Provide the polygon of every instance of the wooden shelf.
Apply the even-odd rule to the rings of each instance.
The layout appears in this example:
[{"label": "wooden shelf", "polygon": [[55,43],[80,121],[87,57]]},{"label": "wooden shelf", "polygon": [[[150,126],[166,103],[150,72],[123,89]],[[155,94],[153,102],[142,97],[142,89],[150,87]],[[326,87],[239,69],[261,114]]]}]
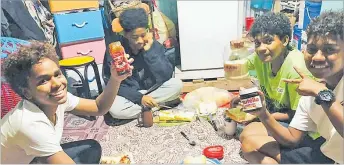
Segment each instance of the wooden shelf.
[{"label": "wooden shelf", "polygon": [[185,79],[183,83],[184,85],[182,91],[183,93],[187,93],[199,88],[204,87],[214,87],[227,90],[230,91],[235,91],[239,90],[240,87],[249,88],[249,87],[253,87],[253,83],[252,83],[250,78],[246,79],[234,80],[229,80],[222,78],[218,78],[214,80],[210,79],[211,80],[203,79],[199,79],[193,80],[190,82],[185,82]]}]

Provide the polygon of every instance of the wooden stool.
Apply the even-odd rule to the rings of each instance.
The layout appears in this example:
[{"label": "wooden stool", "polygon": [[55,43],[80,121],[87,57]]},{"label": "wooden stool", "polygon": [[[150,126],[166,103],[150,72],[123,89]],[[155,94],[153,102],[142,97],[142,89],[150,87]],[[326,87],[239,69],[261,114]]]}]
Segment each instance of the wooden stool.
[{"label": "wooden stool", "polygon": [[[81,80],[83,89],[84,97],[90,99],[91,97],[89,84],[88,79],[88,68],[90,65],[92,66],[94,71],[98,89],[98,93],[101,94],[103,90],[102,87],[99,74],[98,68],[93,57],[89,56],[81,56],[77,57],[67,58],[59,61],[60,68],[64,70],[72,70],[77,73]],[[76,68],[76,67],[80,67],[83,66],[85,67],[84,72],[84,77]]]}]

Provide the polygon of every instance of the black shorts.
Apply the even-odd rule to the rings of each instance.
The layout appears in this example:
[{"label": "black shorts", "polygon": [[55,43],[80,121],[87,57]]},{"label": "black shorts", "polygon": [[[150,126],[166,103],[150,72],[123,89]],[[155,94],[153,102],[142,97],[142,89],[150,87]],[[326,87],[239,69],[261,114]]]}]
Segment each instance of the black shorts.
[{"label": "black shorts", "polygon": [[315,140],[313,140],[310,136],[306,135],[300,143],[298,147],[292,149],[281,146],[280,153],[281,151],[281,160],[280,164],[332,164],[335,162],[334,161],[327,157],[321,152],[320,148],[322,144],[326,141],[323,137],[320,137]]}]

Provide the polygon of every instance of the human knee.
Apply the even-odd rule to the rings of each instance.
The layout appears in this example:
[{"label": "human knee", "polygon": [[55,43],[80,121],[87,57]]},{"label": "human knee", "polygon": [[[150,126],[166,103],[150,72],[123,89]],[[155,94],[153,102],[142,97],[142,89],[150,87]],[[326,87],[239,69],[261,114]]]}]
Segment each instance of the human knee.
[{"label": "human knee", "polygon": [[245,138],[256,134],[258,133],[257,130],[258,124],[259,126],[258,122],[254,122],[252,123],[251,123],[244,127],[244,128],[242,132],[239,137],[240,142],[243,142]]},{"label": "human knee", "polygon": [[135,109],[137,110],[132,110],[116,111],[109,111],[110,114],[113,118],[118,119],[133,119],[138,118],[136,117],[140,114],[141,110],[142,109]]},{"label": "human knee", "polygon": [[87,144],[89,144],[92,149],[94,150],[101,151],[102,150],[101,147],[100,143],[97,141],[93,139],[89,139],[85,140]]},{"label": "human knee", "polygon": [[118,119],[133,119],[137,118],[137,117],[141,111],[141,107],[137,105],[133,104],[132,105],[128,107],[117,104],[115,104],[110,108],[109,112],[112,117]]},{"label": "human knee", "polygon": [[169,86],[171,86],[171,87],[174,91],[179,92],[182,90],[183,86],[183,82],[179,79],[175,78],[170,78],[172,79],[168,80]]},{"label": "human knee", "polygon": [[97,156],[101,157],[102,152],[102,148],[99,142],[93,139],[86,139],[85,142],[88,146],[89,144],[89,150],[91,150],[93,155],[96,156]]},{"label": "human knee", "polygon": [[254,139],[250,137],[247,137],[246,139],[245,137],[241,143],[241,149],[243,152],[243,154],[253,152],[251,151],[256,151],[256,148],[254,148],[255,144],[254,146]]},{"label": "human knee", "polygon": [[243,142],[245,138],[251,135],[250,133],[251,133],[250,127],[249,129],[246,125],[246,128],[245,126],[239,137],[240,142]]},{"label": "human knee", "polygon": [[242,142],[244,141],[245,137],[247,137],[248,136],[245,130],[245,133],[243,130],[242,132],[239,136],[239,141]]},{"label": "human knee", "polygon": [[[87,139],[83,141],[89,146],[88,150],[84,152],[87,156],[88,155],[88,158],[85,158],[82,163],[85,164],[92,164],[99,163],[101,158],[102,152],[102,148],[99,142],[93,139]],[[87,152],[88,154],[86,154]]]}]

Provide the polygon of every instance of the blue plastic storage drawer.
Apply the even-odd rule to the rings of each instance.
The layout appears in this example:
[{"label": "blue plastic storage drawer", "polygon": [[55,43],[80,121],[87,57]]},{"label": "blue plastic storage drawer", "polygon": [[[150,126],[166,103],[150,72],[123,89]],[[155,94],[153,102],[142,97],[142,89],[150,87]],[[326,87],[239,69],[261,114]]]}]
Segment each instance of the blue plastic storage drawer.
[{"label": "blue plastic storage drawer", "polygon": [[101,13],[98,9],[97,11],[92,11],[76,13],[64,14],[54,14],[54,19],[56,27],[57,32],[58,40],[60,44],[64,44],[74,42],[89,40],[100,38],[104,38],[104,33],[102,20]]}]

